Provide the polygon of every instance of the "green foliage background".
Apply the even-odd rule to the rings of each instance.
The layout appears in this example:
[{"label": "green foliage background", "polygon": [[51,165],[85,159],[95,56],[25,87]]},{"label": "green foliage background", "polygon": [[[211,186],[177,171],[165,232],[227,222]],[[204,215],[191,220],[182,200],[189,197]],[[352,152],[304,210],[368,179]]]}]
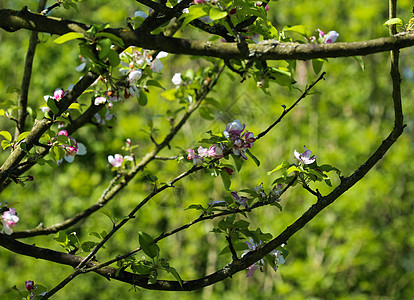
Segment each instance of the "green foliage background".
[{"label": "green foliage background", "polygon": [[[161,292],[141,290],[134,292],[132,287],[91,274],[78,277],[57,295],[55,299],[90,299],[98,294],[100,299],[156,298],[187,299],[410,299],[414,298],[414,240],[411,230],[414,226],[413,209],[414,184],[413,137],[413,106],[409,104],[413,96],[411,86],[414,80],[413,50],[403,49],[401,59],[403,101],[407,126],[405,133],[377,167],[361,182],[316,218],[288,242],[289,257],[275,274],[271,269],[247,279],[242,271],[233,278],[196,292]],[[392,126],[392,108],[388,53],[364,57],[365,71],[351,58],[330,59],[323,69],[327,72],[326,80],[317,85],[316,93],[309,97],[251,151],[263,162],[259,168],[249,159],[240,173],[233,174],[232,190],[254,187],[262,182],[267,186],[276,178],[265,174],[284,160],[293,161],[293,149],[302,150],[304,144],[317,155],[319,162],[334,165],[347,175],[355,170],[388,134]],[[126,137],[139,146],[135,154],[138,159],[153,147],[147,135],[148,121],[152,119],[160,139],[170,127],[165,111],[179,108],[179,104],[165,100],[160,96],[161,90],[154,87],[149,94],[149,104],[142,109],[134,99],[115,105],[118,123],[112,130],[87,127],[77,132],[74,137],[87,146],[88,154],[55,169],[37,166],[29,172],[36,180],[23,187],[14,184],[2,193],[1,201],[20,202],[17,206],[20,218],[17,229],[33,228],[41,223],[46,226],[59,222],[86,208],[97,200],[113,175],[107,162],[107,156],[120,152]],[[301,93],[274,85],[270,87],[271,96],[263,94],[252,79],[241,84],[237,75],[226,72],[212,95],[221,105],[214,112],[214,120],[204,120],[196,114],[172,143],[172,149],[161,154],[166,156],[179,154],[205,136],[207,130],[222,131],[228,122],[238,118],[255,134],[263,130],[282,113],[281,105],[292,104]],[[311,3],[307,1],[271,1],[272,22],[279,30],[285,25],[302,24],[312,30],[335,30],[340,33],[339,42],[361,41],[389,35],[388,29],[382,25],[387,20],[388,1],[331,1],[325,0]],[[138,231],[144,231],[155,236],[192,220],[199,215],[194,211],[183,211],[191,204],[206,204],[212,198],[219,201],[225,193],[220,179],[213,179],[207,173],[195,175],[153,199],[123,231],[118,232],[98,256],[99,261],[138,248]],[[230,261],[230,256],[217,256],[225,245],[224,237],[209,232],[214,224],[206,222],[160,242],[161,256],[167,257],[184,280],[199,278],[220,268]],[[43,103],[43,95],[50,95],[57,87],[66,88],[82,75],[74,69],[79,63],[76,42],[55,45],[50,35],[40,34],[41,43],[37,49],[29,99],[31,107],[40,114],[39,106]],[[71,272],[71,268],[18,255],[0,249],[0,293],[15,285],[23,289],[25,280],[31,280],[51,288]],[[17,93],[5,93],[9,87],[19,87],[30,33],[21,30],[15,33],[0,31],[0,103],[17,100]],[[298,217],[316,200],[297,187],[282,197],[283,212],[268,208],[259,209],[250,215],[251,228],[259,227],[275,236]],[[78,16],[74,10],[57,9],[52,15],[89,23],[109,23],[115,27],[125,26],[124,18],[140,8],[136,1],[111,1],[95,0],[80,2]],[[150,185],[135,180],[106,207],[117,217],[125,216],[150,190]],[[188,68],[195,70],[209,62],[202,59],[169,55],[164,61],[163,87],[173,88],[170,79],[175,72],[184,72]],[[87,234],[97,229],[110,231],[111,223],[105,215],[97,213],[68,232],[76,231],[81,240],[93,239]],[[191,164],[171,162],[152,162],[147,169],[166,182],[188,168]],[[316,77],[309,62],[298,62],[296,85],[302,89]],[[19,9],[24,5],[35,11],[37,1],[2,0],[0,8]],[[51,236],[24,240],[37,245],[62,250]],[[399,1],[399,16],[407,21],[411,16],[411,1]],[[0,130],[11,130],[13,123],[4,117],[0,121]],[[197,31],[178,34],[198,37]],[[3,151],[0,155],[2,162],[8,153]],[[330,191],[321,187],[322,194]]]}]

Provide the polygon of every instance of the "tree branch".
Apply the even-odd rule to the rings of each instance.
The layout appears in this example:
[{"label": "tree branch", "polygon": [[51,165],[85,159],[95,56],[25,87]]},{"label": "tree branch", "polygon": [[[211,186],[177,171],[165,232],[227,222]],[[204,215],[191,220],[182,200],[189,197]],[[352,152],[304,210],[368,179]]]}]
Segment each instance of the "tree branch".
[{"label": "tree branch", "polygon": [[[136,46],[152,50],[165,51],[171,53],[215,57],[225,59],[249,59],[272,60],[305,60],[319,58],[348,57],[366,55],[414,46],[414,33],[401,33],[391,37],[386,37],[360,42],[325,44],[313,44],[281,43],[272,39],[258,44],[247,44],[248,51],[240,50],[237,43],[208,42],[168,37],[161,35],[154,35],[122,28],[115,28],[106,30],[120,37],[124,40],[126,46]],[[44,16],[24,10],[18,11],[7,9],[0,9],[0,27],[11,27],[21,29],[27,29],[61,35],[72,31],[83,33],[90,27],[81,23]]]}]

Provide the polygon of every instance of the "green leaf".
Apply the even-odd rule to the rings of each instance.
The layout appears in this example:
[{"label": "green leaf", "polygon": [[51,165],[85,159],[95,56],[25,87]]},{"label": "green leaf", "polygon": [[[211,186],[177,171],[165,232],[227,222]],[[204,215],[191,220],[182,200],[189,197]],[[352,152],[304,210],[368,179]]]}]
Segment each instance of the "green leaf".
[{"label": "green leaf", "polygon": [[98,243],[91,241],[87,241],[81,244],[81,249],[86,252],[90,252]]},{"label": "green leaf", "polygon": [[283,163],[279,165],[275,168],[272,170],[268,172],[267,171],[267,175],[269,175],[281,169],[285,169],[285,168],[289,167],[289,163],[285,161]]},{"label": "green leaf", "polygon": [[319,74],[320,73],[323,66],[324,60],[319,58],[317,59],[313,59],[312,62],[312,66],[315,73],[315,74]]},{"label": "green leaf", "polygon": [[256,158],[258,157],[256,157],[251,153],[250,149],[247,149],[246,152],[253,160],[259,168],[260,164],[260,161]]},{"label": "green leaf", "polygon": [[147,86],[153,86],[158,87],[164,90],[166,89],[158,82],[160,81],[154,80],[148,80],[146,83]]},{"label": "green leaf", "polygon": [[232,153],[231,154],[231,155],[235,163],[237,171],[240,172],[241,169],[243,165],[244,160],[238,156],[237,156]]},{"label": "green leaf", "polygon": [[103,37],[109,38],[112,42],[114,44],[120,47],[124,47],[124,43],[122,39],[119,37],[111,33],[105,32],[100,32],[95,35],[96,38]]},{"label": "green leaf", "polygon": [[305,37],[310,37],[311,33],[305,26],[301,25],[297,25],[287,28],[285,28],[284,31],[285,31],[295,32]]},{"label": "green leaf", "polygon": [[58,44],[61,44],[71,40],[80,38],[84,38],[84,35],[81,33],[73,32],[69,32],[55,39],[54,42]]},{"label": "green leaf", "polygon": [[356,60],[360,66],[363,72],[364,70],[365,72],[365,66],[362,56],[353,56],[352,58]]},{"label": "green leaf", "polygon": [[291,166],[291,167],[287,169],[286,173],[288,174],[292,172],[301,172],[301,170],[296,166],[295,165]]},{"label": "green leaf", "polygon": [[69,109],[77,110],[81,110],[81,105],[78,103],[72,103],[71,105],[70,103]]},{"label": "green leaf", "polygon": [[6,140],[2,140],[1,142],[1,146],[3,150],[4,150],[12,145],[11,144],[10,142]]},{"label": "green leaf", "polygon": [[399,26],[403,26],[404,25],[404,21],[400,18],[393,18],[388,20],[382,25],[386,26],[395,25]]},{"label": "green leaf", "polygon": [[112,45],[112,41],[108,38],[104,39],[103,39],[98,42],[98,47],[100,48],[99,55],[99,59],[102,60],[106,58],[110,49],[110,48]]},{"label": "green leaf", "polygon": [[225,190],[230,191],[231,181],[230,176],[225,170],[221,170],[220,174],[221,176],[221,177]]},{"label": "green leaf", "polygon": [[119,65],[120,64],[120,60],[119,55],[115,50],[111,49],[110,49],[107,56],[108,56],[109,62],[112,67],[115,67]]},{"label": "green leaf", "polygon": [[150,257],[150,258],[154,258],[158,256],[160,250],[158,246],[154,241],[152,237],[146,233],[142,232],[140,232],[138,233],[139,237],[139,242],[142,249],[144,253]]},{"label": "green leaf", "polygon": [[110,210],[103,208],[102,208],[98,211],[101,213],[107,216],[112,220],[110,221],[113,221],[112,216],[113,218],[112,213]]},{"label": "green leaf", "polygon": [[18,139],[17,141],[19,142],[26,138],[29,134],[31,132],[27,131],[25,132],[24,132],[20,134],[19,133]]},{"label": "green leaf", "polygon": [[183,14],[181,17],[181,18],[185,18],[181,28],[185,28],[187,24],[194,20],[198,18],[203,17],[208,15],[208,11],[209,7],[208,6],[200,5],[194,5],[189,7],[189,11],[187,14]]},{"label": "green leaf", "polygon": [[221,19],[227,16],[227,12],[220,9],[216,7],[212,7],[210,10],[209,14],[210,18],[214,21]]},{"label": "green leaf", "polygon": [[184,210],[188,210],[192,209],[202,211],[204,212],[205,210],[203,206],[199,204],[193,204],[189,206]]},{"label": "green leaf", "polygon": [[171,267],[170,266],[168,271],[177,279],[177,280],[182,288],[183,288],[182,281],[182,280],[179,274],[175,268]]},{"label": "green leaf", "polygon": [[2,135],[6,140],[11,142],[12,140],[12,135],[7,131],[0,131],[0,135]]},{"label": "green leaf", "polygon": [[47,101],[47,105],[55,116],[56,115],[59,113],[59,110],[56,104],[55,99],[51,98],[50,97]]},{"label": "green leaf", "polygon": [[147,102],[148,104],[148,99],[145,92],[143,91],[142,91],[139,93],[138,102],[141,106],[146,106]]},{"label": "green leaf", "polygon": [[164,91],[166,92],[161,93],[161,96],[170,101],[176,100],[176,90],[174,89],[170,89],[168,90]]}]

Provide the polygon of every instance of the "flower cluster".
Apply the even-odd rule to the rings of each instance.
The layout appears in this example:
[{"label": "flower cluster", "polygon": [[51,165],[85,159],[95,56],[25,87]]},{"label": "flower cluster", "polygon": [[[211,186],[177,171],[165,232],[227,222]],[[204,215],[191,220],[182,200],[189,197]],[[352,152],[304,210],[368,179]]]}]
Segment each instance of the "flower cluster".
[{"label": "flower cluster", "polygon": [[193,149],[189,149],[185,150],[188,152],[187,158],[188,160],[192,160],[195,165],[201,165],[204,160],[204,158],[219,158],[223,156],[223,150],[221,146],[217,145],[212,145],[208,148],[204,148],[200,146],[197,150],[197,155]]},{"label": "flower cluster", "polygon": [[246,151],[251,148],[256,140],[253,133],[248,131],[242,134],[245,128],[245,124],[241,124],[238,119],[234,121],[227,124],[226,128],[223,132],[223,135],[233,143],[232,149],[234,154],[240,156],[247,161]]},{"label": "flower cluster", "polygon": [[305,151],[302,153],[300,153],[296,150],[294,150],[294,154],[295,158],[299,161],[299,163],[307,165],[311,164],[316,160],[316,156],[311,156],[312,152],[305,147],[307,146],[304,146]]},{"label": "flower cluster", "polygon": [[[85,146],[81,143],[78,143],[73,137],[69,136],[67,131],[66,130],[63,130],[59,131],[58,136],[67,136],[69,141],[67,144],[63,143],[59,145],[64,149],[65,153],[64,159],[69,163],[73,162],[75,156],[78,155],[84,155],[86,154],[86,150]],[[56,163],[60,164],[63,160],[60,160]]]},{"label": "flower cluster", "polygon": [[[285,260],[280,250],[274,250],[269,253],[272,257],[274,261],[274,270],[276,273],[278,266],[279,265],[284,264]],[[264,260],[262,259],[247,268],[249,270],[246,276],[246,277],[250,277],[253,276],[254,272],[259,268],[261,272],[263,272]],[[246,241],[245,242],[250,250],[245,250],[243,254],[242,253],[242,257],[248,253],[249,252],[254,251],[259,249],[264,245],[261,241],[257,244],[252,240],[254,239],[250,239],[250,242]]]},{"label": "flower cluster", "polygon": [[[124,97],[128,98],[132,96],[139,97],[139,86],[138,81],[142,76],[144,72],[145,67],[149,66],[153,72],[159,73],[163,69],[163,65],[160,59],[165,57],[169,54],[162,51],[157,54],[156,57],[152,57],[149,50],[139,50],[135,47],[131,47],[127,50],[120,54],[121,63],[121,67],[120,71],[126,76],[126,85],[124,93]],[[139,12],[145,15],[136,14],[135,17],[145,17],[147,16],[144,12]]]},{"label": "flower cluster", "polygon": [[19,217],[17,217],[16,209],[12,208],[10,208],[10,209],[4,212],[2,216],[2,223],[3,227],[1,232],[6,234],[9,235],[13,232],[13,229],[12,228],[16,226],[18,221],[19,221]]},{"label": "flower cluster", "polygon": [[114,113],[112,112],[113,102],[116,102],[120,100],[118,96],[113,96],[115,95],[111,92],[105,92],[104,96],[99,96],[94,99],[94,105],[97,105],[95,106],[106,104],[105,109],[104,108],[102,109],[94,115],[97,124],[101,125],[105,125],[109,128],[111,128],[113,124],[116,119]]}]

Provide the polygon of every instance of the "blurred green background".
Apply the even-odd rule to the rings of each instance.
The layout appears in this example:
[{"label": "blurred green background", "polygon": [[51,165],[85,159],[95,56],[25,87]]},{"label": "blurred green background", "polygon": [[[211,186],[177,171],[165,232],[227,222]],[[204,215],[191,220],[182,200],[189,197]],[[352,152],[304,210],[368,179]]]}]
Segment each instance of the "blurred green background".
[{"label": "blurred green background", "polygon": [[[409,104],[413,94],[411,87],[414,81],[413,49],[402,49],[401,54],[402,90],[407,128],[398,142],[377,166],[359,183],[319,215],[288,242],[289,257],[275,274],[270,268],[247,279],[242,271],[232,278],[195,292],[160,292],[134,289],[126,284],[107,280],[95,274],[79,276],[57,295],[55,299],[157,299],[163,297],[176,299],[414,299],[414,238],[412,234],[414,197],[413,124],[414,106]],[[336,166],[348,177],[374,150],[392,129],[393,119],[388,53],[364,56],[365,72],[353,58],[330,59],[324,66],[326,80],[318,84],[313,95],[306,98],[284,121],[253,147],[252,152],[263,162],[258,168],[251,159],[245,163],[241,173],[234,173],[232,189],[253,188],[262,182],[267,186],[276,178],[265,174],[284,160],[294,162],[293,149],[302,150],[304,144],[317,155],[319,164],[326,163]],[[140,147],[134,152],[138,159],[153,147],[146,133],[150,119],[159,130],[156,138],[161,139],[170,127],[166,117],[154,117],[180,107],[178,103],[168,101],[160,96],[162,89],[150,89],[148,106],[142,108],[134,99],[114,104],[118,121],[112,130],[87,126],[74,134],[75,138],[87,146],[88,155],[76,157],[73,164],[64,163],[56,169],[38,166],[28,172],[36,178],[24,187],[12,185],[0,195],[0,201],[20,202],[15,206],[21,218],[16,230],[33,228],[41,223],[46,226],[60,222],[94,203],[113,177],[106,156],[120,152],[127,137]],[[171,144],[172,148],[163,152],[165,156],[180,154],[183,149],[196,146],[207,130],[222,131],[228,122],[237,119],[246,124],[248,130],[257,134],[274,121],[282,111],[281,105],[291,105],[301,92],[271,84],[270,97],[258,89],[253,79],[241,83],[237,76],[224,74],[211,96],[219,102],[223,109],[214,111],[214,120],[203,120],[197,112]],[[337,31],[340,35],[337,42],[351,42],[388,36],[388,29],[382,25],[388,18],[388,1],[301,1],[272,1],[269,12],[273,24],[279,29],[286,25],[302,24],[312,30]],[[225,193],[220,178],[214,179],[206,172],[181,181],[176,187],[157,196],[121,231],[116,234],[98,256],[101,261],[138,248],[138,230],[155,236],[199,217],[197,212],[183,210],[193,203],[206,204],[212,198],[219,201]],[[230,256],[217,256],[226,244],[224,237],[210,232],[216,221],[200,224],[160,242],[161,256],[168,258],[184,280],[198,278],[213,272],[230,261]],[[57,46],[50,35],[40,34],[28,104],[40,114],[39,106],[44,102],[43,95],[51,95],[57,87],[66,88],[82,75],[74,69],[79,64],[78,49],[74,41]],[[15,285],[24,290],[24,280],[32,280],[51,289],[72,271],[69,267],[21,256],[0,248],[0,293]],[[5,93],[9,87],[20,87],[30,32],[22,30],[12,33],[1,30],[0,35],[0,103],[17,100],[17,93]],[[88,23],[109,23],[114,27],[125,27],[125,19],[139,9],[146,11],[134,1],[85,0],[79,4],[80,15],[73,10],[58,9],[51,15]],[[276,236],[298,217],[316,200],[296,187],[282,197],[283,213],[275,208],[261,208],[248,215],[253,228],[260,227]],[[125,216],[152,188],[136,179],[106,207],[117,217]],[[163,87],[172,88],[172,74],[210,64],[205,59],[170,55],[164,59]],[[111,223],[105,215],[96,213],[67,232],[75,231],[81,240],[93,239],[87,234],[97,229],[110,231]],[[188,168],[189,163],[151,162],[147,168],[163,181],[168,181]],[[296,78],[298,88],[302,88],[316,78],[309,62],[298,62]],[[1,0],[0,8],[20,9],[24,5],[35,11],[38,1]],[[22,240],[29,243],[64,251],[50,236]],[[398,15],[407,22],[412,14],[412,1],[399,1]],[[3,117],[0,121],[0,130],[12,130],[13,123]],[[196,38],[200,35],[195,31],[177,34]],[[4,161],[9,152],[1,151],[0,161]],[[321,188],[323,194],[330,190]]]}]

